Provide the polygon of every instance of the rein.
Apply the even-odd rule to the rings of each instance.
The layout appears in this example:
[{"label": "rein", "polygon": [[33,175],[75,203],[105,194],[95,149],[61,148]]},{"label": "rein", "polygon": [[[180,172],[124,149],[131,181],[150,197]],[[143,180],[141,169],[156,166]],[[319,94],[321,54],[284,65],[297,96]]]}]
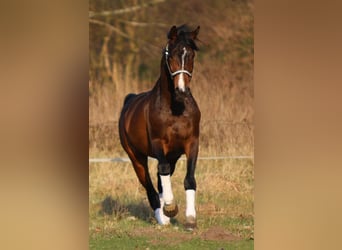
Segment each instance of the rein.
[{"label": "rein", "polygon": [[191,78],[192,76],[192,74],[188,71],[184,69],[184,59],[182,55],[182,69],[178,70],[174,72],[172,72],[168,62],[168,57],[169,53],[168,48],[168,43],[165,49],[166,64],[170,74],[171,78],[172,78],[177,75],[183,73],[184,73],[190,76]]}]

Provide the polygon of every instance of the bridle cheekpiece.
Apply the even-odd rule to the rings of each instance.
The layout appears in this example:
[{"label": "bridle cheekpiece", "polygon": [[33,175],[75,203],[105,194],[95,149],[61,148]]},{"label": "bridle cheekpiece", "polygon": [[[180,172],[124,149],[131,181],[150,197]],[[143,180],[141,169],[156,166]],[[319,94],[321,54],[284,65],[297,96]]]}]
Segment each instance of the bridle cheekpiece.
[{"label": "bridle cheekpiece", "polygon": [[171,78],[172,78],[177,75],[183,73],[184,73],[190,76],[191,78],[192,76],[192,74],[188,71],[184,69],[184,59],[185,53],[182,57],[182,67],[181,69],[174,72],[172,72],[168,62],[169,51],[168,50],[168,45],[167,43],[165,50],[166,64],[170,74]]}]

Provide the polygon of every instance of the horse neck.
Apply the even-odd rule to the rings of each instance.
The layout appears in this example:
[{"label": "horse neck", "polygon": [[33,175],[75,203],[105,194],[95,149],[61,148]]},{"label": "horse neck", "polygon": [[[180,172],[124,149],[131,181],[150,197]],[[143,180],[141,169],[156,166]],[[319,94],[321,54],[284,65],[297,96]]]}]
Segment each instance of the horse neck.
[{"label": "horse neck", "polygon": [[169,75],[166,68],[165,61],[163,58],[161,64],[160,76],[155,86],[155,90],[163,103],[170,104],[172,101],[173,95],[172,90],[173,92],[173,86],[172,80]]}]

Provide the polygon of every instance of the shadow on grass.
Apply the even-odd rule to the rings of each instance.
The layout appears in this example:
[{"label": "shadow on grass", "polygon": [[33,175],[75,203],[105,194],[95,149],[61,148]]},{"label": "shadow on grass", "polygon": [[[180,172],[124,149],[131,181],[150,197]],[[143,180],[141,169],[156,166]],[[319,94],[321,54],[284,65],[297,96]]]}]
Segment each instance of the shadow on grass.
[{"label": "shadow on grass", "polygon": [[152,220],[151,208],[146,204],[145,204],[142,202],[138,203],[135,203],[129,204],[126,206],[129,213],[133,216],[139,219],[150,223]]},{"label": "shadow on grass", "polygon": [[119,201],[114,199],[110,196],[107,196],[101,203],[99,212],[99,215],[111,215],[116,217],[120,219],[123,218],[129,214],[132,216],[136,217],[136,218],[147,222],[151,222],[152,214],[151,215],[151,210],[149,206],[143,202],[138,203],[124,204],[120,203]]},{"label": "shadow on grass", "polygon": [[126,207],[118,202],[117,200],[112,199],[112,197],[111,196],[107,196],[101,203],[100,206],[100,210],[98,211],[99,215],[113,215],[116,217],[117,217],[121,218],[127,211]]}]

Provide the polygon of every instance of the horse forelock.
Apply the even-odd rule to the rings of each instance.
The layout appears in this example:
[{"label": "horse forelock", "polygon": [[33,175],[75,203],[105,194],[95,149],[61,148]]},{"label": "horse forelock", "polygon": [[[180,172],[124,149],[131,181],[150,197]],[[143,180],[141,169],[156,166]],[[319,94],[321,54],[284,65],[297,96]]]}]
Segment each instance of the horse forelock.
[{"label": "horse forelock", "polygon": [[189,26],[185,24],[181,25],[182,26],[177,27],[177,38],[175,42],[174,43],[175,47],[179,44],[186,45],[188,46],[194,50],[198,51],[199,49],[195,42],[192,38],[191,36],[191,32],[192,32]]}]

